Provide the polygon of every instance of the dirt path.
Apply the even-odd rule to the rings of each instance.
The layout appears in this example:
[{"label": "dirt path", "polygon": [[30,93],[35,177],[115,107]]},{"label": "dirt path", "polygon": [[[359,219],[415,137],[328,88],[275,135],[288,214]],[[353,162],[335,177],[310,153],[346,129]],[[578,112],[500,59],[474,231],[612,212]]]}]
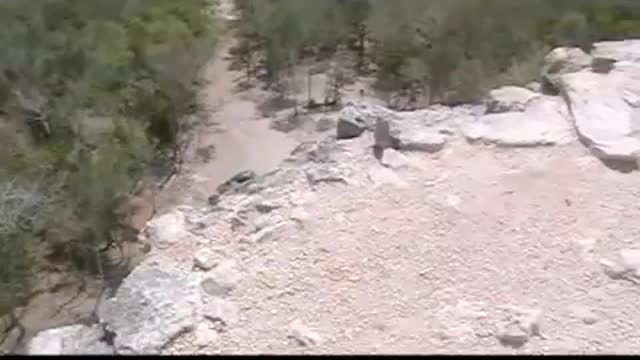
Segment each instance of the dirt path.
[{"label": "dirt path", "polygon": [[230,69],[229,49],[233,46],[233,40],[230,36],[204,70],[204,81],[206,85],[199,95],[201,104],[205,107],[206,118],[195,132],[195,138],[187,150],[181,176],[171,188],[159,195],[158,206],[161,211],[184,202],[203,202],[216,191],[216,187],[240,171],[251,170],[261,174],[273,170],[295,147],[297,143],[293,136],[271,129],[269,119],[263,118],[257,110],[258,103],[265,93],[255,89],[239,91],[236,83],[244,79],[244,73]]},{"label": "dirt path", "polygon": [[[237,92],[235,81],[244,75],[240,72],[230,70],[229,48],[233,45],[232,38],[223,40],[224,45],[204,70],[204,80],[207,84],[200,95],[200,102],[205,105],[207,116],[202,125],[196,130],[195,141],[189,144],[182,173],[170,187],[159,194],[156,203],[158,212],[163,212],[185,203],[196,204],[205,202],[208,196],[215,193],[217,186],[240,171],[252,170],[259,174],[272,170],[287,156],[297,143],[292,137],[271,129],[269,119],[261,119],[256,109],[257,99],[261,94],[256,91]],[[46,329],[73,324],[90,316],[94,309],[97,295],[100,291],[90,279],[88,289],[78,292],[79,284],[75,284],[75,278],[67,281],[63,289],[54,293],[45,292],[31,300],[25,308],[19,311],[22,323],[26,330],[24,341],[29,339],[38,332]],[[222,16],[229,16],[229,2],[223,2]],[[206,155],[207,148],[215,150]],[[51,274],[52,279],[57,279],[57,274]]]}]

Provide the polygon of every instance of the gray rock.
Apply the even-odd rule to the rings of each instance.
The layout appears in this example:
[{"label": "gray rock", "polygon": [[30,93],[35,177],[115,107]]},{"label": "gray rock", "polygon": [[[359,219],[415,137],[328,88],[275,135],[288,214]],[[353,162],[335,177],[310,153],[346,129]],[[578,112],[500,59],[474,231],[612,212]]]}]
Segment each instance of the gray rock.
[{"label": "gray rock", "polygon": [[592,57],[579,48],[571,48],[561,47],[553,50],[545,57],[543,65],[543,74],[563,74],[577,72],[590,66],[592,61]]},{"label": "gray rock", "polygon": [[497,89],[491,90],[488,96],[487,103],[487,113],[499,113],[517,111],[524,111],[528,103],[533,99],[541,95],[525,88],[513,86],[504,86]]},{"label": "gray rock", "polygon": [[273,225],[265,227],[260,230],[254,234],[253,234],[252,238],[254,243],[261,243],[274,240],[278,237],[280,232],[285,228],[285,224],[281,223],[278,223]]},{"label": "gray rock", "polygon": [[202,316],[212,323],[213,328],[220,332],[225,331],[227,327],[237,325],[239,318],[239,308],[233,303],[217,297],[215,298],[209,299],[207,303],[203,305]]},{"label": "gray rock", "polygon": [[406,151],[419,151],[433,153],[441,150],[446,145],[446,136],[440,133],[434,128],[430,128],[425,122],[418,118],[407,118],[399,120],[393,120],[379,119],[376,123],[374,134],[375,147],[379,149],[386,149],[391,148]]},{"label": "gray rock", "polygon": [[274,224],[275,220],[276,222],[278,217],[267,214],[262,214],[254,219],[251,223],[252,223],[254,231],[258,231]]},{"label": "gray rock", "polygon": [[610,73],[606,75],[589,72],[580,72],[562,76],[562,82],[566,97],[570,103],[575,128],[585,144],[590,149],[594,155],[603,160],[608,160],[636,162],[640,153],[640,99],[640,63],[618,62]]},{"label": "gray rock", "polygon": [[640,249],[624,249],[620,251],[621,265],[628,271],[631,276],[640,277]]},{"label": "gray rock", "polygon": [[195,345],[200,349],[212,346],[218,342],[220,336],[218,331],[214,327],[214,325],[206,322],[198,324],[194,332],[195,338]]},{"label": "gray rock", "polygon": [[591,66],[591,70],[596,73],[602,74],[606,74],[610,73],[613,69],[616,62],[617,61],[613,59],[596,57],[595,59],[594,57]]},{"label": "gray rock", "polygon": [[231,191],[237,191],[241,189],[247,189],[256,180],[258,176],[255,172],[250,170],[246,170],[238,173],[222,184],[218,186],[217,190],[220,194]]},{"label": "gray rock", "polygon": [[306,178],[310,185],[316,185],[320,183],[339,183],[348,184],[348,182],[342,173],[342,172],[335,168],[318,167],[309,169],[305,172]]},{"label": "gray rock", "polygon": [[528,342],[532,336],[540,336],[540,324],[542,317],[542,311],[538,309],[529,309],[512,307],[507,321],[496,334],[496,338],[505,346],[517,348],[522,346]]},{"label": "gray rock", "polygon": [[219,202],[220,198],[220,195],[216,194],[213,194],[207,198],[208,204],[211,206],[217,206]]},{"label": "gray rock", "polygon": [[283,206],[279,203],[274,201],[265,200],[256,204],[255,207],[258,212],[265,214],[270,212]]},{"label": "gray rock", "polygon": [[412,132],[407,132],[406,134],[400,135],[399,140],[400,144],[399,149],[406,151],[417,151],[431,153],[437,152],[443,149],[446,143],[446,136],[428,129],[423,129]]},{"label": "gray rock", "polygon": [[202,288],[207,295],[221,297],[227,296],[232,289],[224,286],[220,284],[213,278],[207,278],[202,280],[201,284]]},{"label": "gray rock", "polygon": [[197,321],[197,309],[200,299],[197,283],[191,281],[189,273],[174,268],[165,264],[161,265],[147,261],[138,266],[123,282],[114,297],[103,303],[99,310],[99,318],[108,330],[116,334],[114,341],[115,349],[118,354],[159,354],[170,341],[183,332],[192,330]]},{"label": "gray rock", "polygon": [[207,278],[202,280],[201,285],[204,291],[209,295],[221,297],[226,295],[234,289],[243,276],[241,271],[239,270],[238,265],[234,260],[225,260],[220,262],[218,266],[208,274]]},{"label": "gray rock", "polygon": [[290,323],[290,337],[297,341],[298,344],[302,346],[310,346],[317,345],[322,343],[322,339],[319,334],[318,334],[305,325],[299,320],[295,320]]},{"label": "gray rock", "polygon": [[545,57],[542,72],[543,90],[551,90],[556,91],[561,90],[562,85],[560,79],[563,74],[578,72],[579,71],[590,66],[592,62],[591,56],[587,54],[579,48],[567,48],[561,47],[553,50]]},{"label": "gray rock", "polygon": [[517,348],[521,347],[529,341],[530,337],[522,328],[518,323],[514,321],[509,323],[499,330],[496,336],[499,341],[502,345]]},{"label": "gray rock", "polygon": [[188,236],[189,234],[186,228],[186,223],[184,214],[180,211],[175,211],[153,218],[146,226],[145,231],[150,242],[157,248],[164,249],[178,242]]},{"label": "gray rock", "polygon": [[350,139],[358,137],[367,129],[367,125],[363,119],[358,117],[353,118],[339,118],[336,129],[336,138],[341,140],[342,139]]},{"label": "gray rock", "polygon": [[570,143],[576,139],[575,133],[566,106],[561,99],[549,96],[539,96],[530,101],[523,112],[511,112],[495,114],[488,114],[480,117],[475,121],[463,125],[462,132],[469,141],[481,141],[502,146],[538,146]]},{"label": "gray rock", "polygon": [[218,263],[219,258],[218,258],[217,254],[212,251],[208,249],[201,249],[196,251],[194,255],[194,265],[198,268],[207,271],[215,267]]},{"label": "gray rock", "polygon": [[348,101],[338,115],[338,117],[349,121],[358,117],[364,124],[366,129],[372,130],[377,119],[389,119],[395,117],[397,113],[396,112],[385,107],[373,104],[368,101]]},{"label": "gray rock", "polygon": [[83,325],[73,325],[71,326],[62,327],[46,330],[41,332],[31,339],[27,347],[27,354],[32,355],[114,355],[114,349],[106,343],[102,341],[104,335],[101,329],[96,325],[90,327]]}]

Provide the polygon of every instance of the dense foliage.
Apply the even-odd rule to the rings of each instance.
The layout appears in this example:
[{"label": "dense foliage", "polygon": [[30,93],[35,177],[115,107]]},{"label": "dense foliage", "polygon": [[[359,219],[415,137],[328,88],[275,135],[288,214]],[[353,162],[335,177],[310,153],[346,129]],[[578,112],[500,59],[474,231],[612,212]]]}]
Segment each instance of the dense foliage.
[{"label": "dense foliage", "polygon": [[289,0],[236,0],[240,14],[240,28],[245,37],[244,52],[262,52],[269,80],[276,80],[283,71],[304,57],[315,56],[332,56],[340,48],[346,48],[356,57],[355,66],[361,73],[373,69],[382,87],[389,89],[414,88],[428,95],[432,101],[467,101],[476,99],[488,88],[501,83],[522,84],[537,78],[541,61],[548,48],[560,45],[579,46],[587,49],[594,40],[608,40],[640,36],[640,2],[629,0],[606,1],[584,0],[335,0],[311,1]]},{"label": "dense foliage", "polygon": [[116,195],[129,193],[152,161],[174,144],[180,118],[193,104],[192,81],[214,45],[213,19],[208,15],[211,0],[40,0],[36,1],[6,0],[0,3],[0,21],[3,25],[0,41],[0,142],[3,146],[0,159],[0,304],[10,304],[29,291],[28,280],[33,261],[34,248],[45,242],[66,262],[73,262],[80,270],[95,271],[99,265],[96,249],[107,241],[114,221],[113,208]]}]

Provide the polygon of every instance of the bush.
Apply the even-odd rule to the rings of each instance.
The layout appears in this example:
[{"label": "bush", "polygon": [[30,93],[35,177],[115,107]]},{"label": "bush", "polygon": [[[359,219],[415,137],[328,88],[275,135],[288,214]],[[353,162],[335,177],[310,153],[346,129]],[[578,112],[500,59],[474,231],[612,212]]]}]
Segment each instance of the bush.
[{"label": "bush", "polygon": [[[205,0],[86,0],[46,0],[40,1],[0,1],[0,20],[3,24],[0,43],[4,51],[0,52],[0,139],[9,149],[0,155],[0,242],[0,294],[18,294],[28,287],[29,270],[34,268],[32,245],[44,238],[66,261],[85,271],[96,272],[100,266],[95,250],[110,239],[110,231],[114,223],[113,210],[115,196],[130,192],[147,170],[147,165],[175,145],[181,118],[193,103],[192,82],[215,46],[215,30],[212,19],[206,12],[212,2]],[[53,193],[31,184],[43,184],[42,179],[47,179],[46,184],[59,184]]]},{"label": "bush", "polygon": [[[593,41],[640,36],[640,6],[637,2],[625,0],[598,1],[582,0],[414,0],[322,1],[323,7],[298,0],[240,0],[242,32],[248,38],[257,38],[270,71],[277,74],[305,55],[304,48],[319,47],[336,50],[342,44],[355,51],[361,57],[366,55],[375,64],[377,78],[389,90],[405,88],[417,82],[431,93],[434,99],[446,99],[451,93],[466,92],[464,98],[477,98],[476,92],[487,88],[487,84],[514,83],[520,84],[535,79],[539,69],[534,70],[542,52],[553,46],[579,46],[587,50]],[[333,8],[340,16],[325,16],[327,7]],[[353,46],[353,39],[363,39],[360,48]],[[357,67],[368,61],[360,58]],[[474,81],[465,78],[465,73],[474,77]],[[470,84],[472,88],[461,88],[463,83]],[[317,34],[327,34],[328,40]]]}]

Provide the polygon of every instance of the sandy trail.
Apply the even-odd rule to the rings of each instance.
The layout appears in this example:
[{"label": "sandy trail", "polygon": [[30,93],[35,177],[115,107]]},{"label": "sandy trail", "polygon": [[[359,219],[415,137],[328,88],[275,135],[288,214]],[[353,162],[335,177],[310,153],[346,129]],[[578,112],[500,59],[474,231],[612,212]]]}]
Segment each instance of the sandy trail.
[{"label": "sandy trail", "polygon": [[[207,84],[200,94],[200,101],[205,107],[206,118],[195,132],[195,138],[186,151],[182,172],[178,181],[168,190],[160,194],[157,203],[161,212],[185,201],[199,203],[204,201],[216,191],[216,187],[240,171],[251,170],[261,174],[271,171],[285,158],[298,143],[293,136],[271,129],[269,119],[263,118],[257,110],[259,99],[265,95],[256,89],[241,91],[237,89],[236,81],[244,78],[244,73],[230,69],[229,49],[233,46],[233,40],[224,40],[224,44],[204,70],[204,82]],[[202,156],[203,152],[209,152],[209,156]]]}]

